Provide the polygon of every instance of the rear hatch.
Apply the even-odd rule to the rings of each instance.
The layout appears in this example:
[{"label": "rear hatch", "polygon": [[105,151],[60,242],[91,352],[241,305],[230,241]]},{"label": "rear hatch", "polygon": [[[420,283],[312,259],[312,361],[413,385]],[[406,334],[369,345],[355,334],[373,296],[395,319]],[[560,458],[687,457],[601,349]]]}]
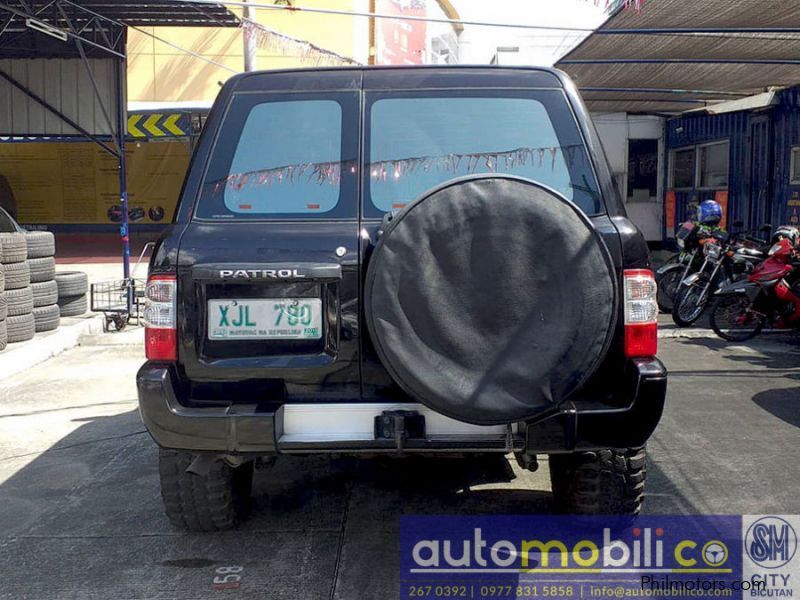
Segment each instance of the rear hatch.
[{"label": "rear hatch", "polygon": [[182,234],[179,251],[178,284],[179,364],[193,388],[192,398],[236,400],[235,391],[241,387],[269,387],[265,400],[350,399],[359,397],[358,311],[359,261],[357,157],[359,122],[359,94],[354,91],[335,89],[323,91],[288,91],[258,92],[236,91],[218,102],[224,102],[224,117],[214,138],[191,221]]}]

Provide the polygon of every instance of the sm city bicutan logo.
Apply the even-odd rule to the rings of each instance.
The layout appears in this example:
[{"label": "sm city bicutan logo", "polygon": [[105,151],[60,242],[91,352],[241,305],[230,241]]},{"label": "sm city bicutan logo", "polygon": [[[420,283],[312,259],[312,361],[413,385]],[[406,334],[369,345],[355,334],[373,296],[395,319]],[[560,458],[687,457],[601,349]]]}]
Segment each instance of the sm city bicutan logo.
[{"label": "sm city bicutan logo", "polygon": [[759,519],[752,523],[745,534],[744,544],[746,553],[753,562],[765,569],[776,569],[787,565],[794,557],[798,546],[797,534],[792,526],[785,519],[775,516],[767,516]]},{"label": "sm city bicutan logo", "polygon": [[486,540],[481,528],[474,528],[472,539],[462,539],[457,541],[430,539],[418,541],[411,550],[412,556],[411,573],[661,573],[731,574],[733,570],[728,566],[729,552],[725,543],[715,539],[699,540],[686,538],[667,543],[664,528],[632,528],[629,539],[612,539],[611,528],[604,528],[601,539],[581,539],[573,543],[556,539]]}]

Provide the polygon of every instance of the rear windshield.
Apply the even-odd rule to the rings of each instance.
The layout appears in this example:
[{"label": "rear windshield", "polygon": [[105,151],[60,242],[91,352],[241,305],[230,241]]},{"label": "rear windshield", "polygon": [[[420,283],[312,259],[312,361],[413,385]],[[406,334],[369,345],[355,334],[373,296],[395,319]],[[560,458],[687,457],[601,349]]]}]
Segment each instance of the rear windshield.
[{"label": "rear windshield", "polygon": [[376,216],[401,208],[430,188],[454,178],[479,173],[504,173],[531,179],[553,188],[574,202],[587,214],[596,214],[602,211],[597,183],[575,120],[561,91],[532,91],[482,90],[478,92],[451,92],[377,95],[369,102],[366,187],[368,199],[364,207],[368,216]]},{"label": "rear windshield", "polygon": [[240,95],[233,99],[214,147],[195,216],[207,219],[297,218],[331,218],[355,216],[357,135],[343,135],[344,131],[357,132],[357,94],[314,95],[277,94],[272,97]]},{"label": "rear windshield", "polygon": [[212,151],[195,214],[200,219],[273,219],[356,218],[359,173],[363,173],[364,217],[378,217],[401,208],[426,191],[449,180],[471,174],[505,173],[531,179],[557,190],[590,215],[602,212],[597,183],[578,128],[563,92],[556,90],[479,90],[469,91],[384,92],[367,95],[364,169],[358,169],[360,95],[355,92],[314,94],[310,93],[242,94],[233,97]]}]

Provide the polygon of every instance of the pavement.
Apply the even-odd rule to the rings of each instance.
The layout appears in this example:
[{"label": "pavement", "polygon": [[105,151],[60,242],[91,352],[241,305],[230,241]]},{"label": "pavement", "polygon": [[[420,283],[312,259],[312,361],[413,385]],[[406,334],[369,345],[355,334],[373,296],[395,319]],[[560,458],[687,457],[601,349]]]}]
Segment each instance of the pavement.
[{"label": "pavement", "polygon": [[[0,599],[175,599],[216,598],[317,599],[392,598],[398,596],[398,517],[403,514],[547,514],[553,511],[546,459],[537,473],[525,472],[505,457],[469,461],[453,459],[421,460],[408,459],[354,460],[313,457],[281,458],[272,469],[256,472],[253,515],[239,530],[220,534],[186,534],[172,528],[162,513],[157,474],[157,453],[137,414],[134,375],[142,360],[140,329],[127,332],[83,337],[81,345],[0,383]],[[800,514],[800,508],[800,348],[791,337],[775,336],[735,345],[708,336],[662,339],[661,357],[670,369],[669,398],[664,419],[650,444],[647,514]],[[215,589],[212,582],[219,567],[242,567],[239,589]]]},{"label": "pavement", "polygon": [[[87,336],[96,336],[103,331],[103,315],[89,311],[80,317],[62,317],[59,327],[53,331],[38,333],[31,340],[9,344],[0,354],[0,381],[26,370],[80,344],[82,339]],[[57,272],[78,270],[87,273],[90,285],[95,283],[114,280],[122,280],[122,266],[118,263],[72,263],[58,264]],[[146,265],[144,265],[134,276],[146,277]],[[122,337],[128,340],[130,335]],[[143,336],[141,330],[138,335]]]}]

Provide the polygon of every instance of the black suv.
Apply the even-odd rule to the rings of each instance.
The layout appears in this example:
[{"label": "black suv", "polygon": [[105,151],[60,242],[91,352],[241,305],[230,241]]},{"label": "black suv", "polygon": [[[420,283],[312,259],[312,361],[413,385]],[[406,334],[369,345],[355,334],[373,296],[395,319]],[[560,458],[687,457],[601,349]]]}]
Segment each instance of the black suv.
[{"label": "black suv", "polygon": [[159,241],[150,266],[146,313],[146,362],[137,375],[141,416],[159,447],[162,494],[170,521],[184,528],[207,531],[231,527],[242,514],[256,463],[287,454],[459,453],[467,457],[489,452],[513,454],[524,468],[536,469],[538,455],[547,454],[557,505],[570,513],[638,513],[643,497],[646,442],[662,416],[667,373],[656,357],[656,293],[645,240],[625,214],[593,125],[572,83],[560,72],[548,69],[481,67],[319,69],[252,73],[230,78],[217,98],[190,166],[175,219]]}]

